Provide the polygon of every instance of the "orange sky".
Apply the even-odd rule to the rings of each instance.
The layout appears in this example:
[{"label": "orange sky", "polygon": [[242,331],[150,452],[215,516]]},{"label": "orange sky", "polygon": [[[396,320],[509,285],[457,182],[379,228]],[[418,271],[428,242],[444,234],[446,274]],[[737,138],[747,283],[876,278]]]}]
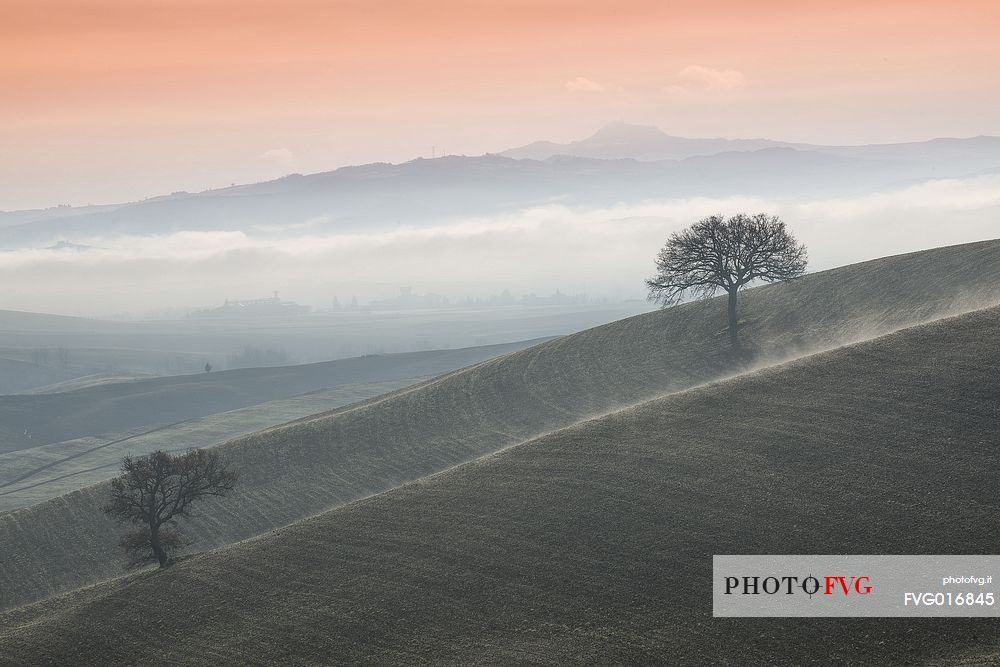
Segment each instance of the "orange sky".
[{"label": "orange sky", "polygon": [[562,141],[580,138],[613,119],[653,124],[681,136],[757,137],[829,143],[858,143],[1000,133],[1000,3],[993,0],[950,1],[663,1],[309,0],[3,0],[0,13],[0,209],[130,199],[180,189],[191,190],[375,160],[403,161],[442,146],[447,152],[479,154],[543,138]]}]

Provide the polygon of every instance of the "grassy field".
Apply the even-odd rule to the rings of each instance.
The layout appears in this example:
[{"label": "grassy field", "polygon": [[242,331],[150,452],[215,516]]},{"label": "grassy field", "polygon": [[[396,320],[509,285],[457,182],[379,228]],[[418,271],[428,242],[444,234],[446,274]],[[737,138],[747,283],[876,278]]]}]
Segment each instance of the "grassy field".
[{"label": "grassy field", "polygon": [[59,393],[89,388],[102,385],[137,381],[155,378],[155,374],[147,373],[137,373],[121,372],[119,373],[101,373],[83,376],[39,387],[25,393],[37,394],[54,393]]},{"label": "grassy field", "polygon": [[388,355],[374,355],[313,364],[244,369],[164,377],[126,382],[99,383],[73,390],[46,393],[0,396],[0,454],[87,437],[109,440],[126,431],[180,422],[317,390],[350,384],[373,383],[436,375],[529,346],[531,341],[511,344]]},{"label": "grassy field", "polygon": [[184,560],[171,568],[119,579],[0,616],[3,660],[102,665],[119,660],[249,664],[382,663],[657,662],[673,664],[912,664],[998,650],[1000,630],[993,619],[712,619],[711,614],[712,553],[993,553],[1000,524],[995,417],[1000,411],[1000,307],[921,326],[644,403],[560,430],[439,474],[243,542]]},{"label": "grassy field", "polygon": [[143,455],[157,450],[182,451],[192,448],[212,446],[235,437],[381,395],[416,383],[420,378],[405,378],[366,384],[349,384],[255,405],[245,408],[152,428],[143,428],[102,438],[88,437],[0,454],[0,512],[31,505],[107,479],[115,475],[124,454]]},{"label": "grassy field", "polygon": [[[1000,242],[983,242],[894,257],[807,276],[795,282],[752,290],[743,295],[744,334],[755,355],[751,367],[728,350],[725,338],[725,310],[718,301],[701,302],[630,318],[544,343],[383,397],[231,441],[222,448],[243,477],[240,487],[229,497],[204,509],[187,526],[199,549],[208,549],[256,535],[313,514],[404,484],[602,413],[822,349],[891,331],[921,321],[1000,300]],[[0,516],[0,596],[0,607],[16,606],[118,574],[123,566],[116,545],[119,528],[98,511],[107,489],[98,485]]]}]

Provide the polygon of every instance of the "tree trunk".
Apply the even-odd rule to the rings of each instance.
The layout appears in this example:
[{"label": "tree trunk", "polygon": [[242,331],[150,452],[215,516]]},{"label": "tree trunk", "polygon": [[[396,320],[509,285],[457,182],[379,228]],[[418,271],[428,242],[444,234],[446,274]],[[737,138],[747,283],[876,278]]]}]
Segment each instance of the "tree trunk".
[{"label": "tree trunk", "polygon": [[158,531],[160,527],[151,525],[150,528],[150,545],[159,563],[159,567],[162,568],[166,567],[168,560],[168,556],[160,541]]},{"label": "tree trunk", "polygon": [[728,325],[730,342],[733,348],[740,348],[738,333],[737,300],[737,289],[733,288],[728,295]]}]

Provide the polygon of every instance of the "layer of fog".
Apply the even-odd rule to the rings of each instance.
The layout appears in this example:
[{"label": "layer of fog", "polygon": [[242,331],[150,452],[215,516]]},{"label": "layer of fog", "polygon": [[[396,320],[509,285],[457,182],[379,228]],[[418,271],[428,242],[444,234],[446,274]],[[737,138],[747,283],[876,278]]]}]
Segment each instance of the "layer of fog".
[{"label": "layer of fog", "polygon": [[763,210],[780,215],[809,247],[812,271],[877,257],[1000,236],[1000,174],[972,178],[940,180],[858,197],[803,200],[772,200],[752,197],[698,198],[629,203],[601,209],[581,209],[555,205],[526,209],[499,216],[448,220],[431,226],[405,227],[382,233],[318,233],[307,219],[294,229],[175,233],[164,236],[97,236],[72,240],[90,248],[22,249],[0,253],[0,278],[9,287],[0,298],[0,309],[99,316],[162,309],[214,306],[228,299],[268,296],[276,290],[285,298],[320,307],[329,305],[335,295],[342,303],[354,296],[361,300],[393,296],[403,285],[417,292],[433,291],[455,300],[492,294],[508,288],[513,294],[584,293],[597,298],[625,299],[644,298],[643,279],[651,274],[653,256],[669,234],[708,214]]}]

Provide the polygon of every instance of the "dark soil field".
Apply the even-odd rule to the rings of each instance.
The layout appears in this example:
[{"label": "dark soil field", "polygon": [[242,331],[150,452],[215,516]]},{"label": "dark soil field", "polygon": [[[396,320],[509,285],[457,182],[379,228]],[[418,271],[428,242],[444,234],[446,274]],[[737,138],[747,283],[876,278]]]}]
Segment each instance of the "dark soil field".
[{"label": "dark soil field", "polygon": [[713,619],[711,615],[711,556],[720,553],[994,553],[1000,528],[997,429],[1000,406],[1000,307],[951,318],[642,403],[556,432],[244,542],[183,560],[167,570],[143,572],[10,612],[0,618],[3,660],[10,664],[215,663],[270,664],[625,662],[681,664],[913,664],[986,654],[1000,647],[1000,630],[993,619]]},{"label": "dark soil field", "polygon": [[[221,447],[241,476],[240,486],[229,497],[201,508],[185,528],[199,551],[229,544],[433,474],[601,414],[822,349],[873,336],[1000,299],[1000,242],[992,241],[893,257],[814,274],[793,282],[751,290],[743,296],[744,335],[754,356],[751,364],[728,349],[724,334],[725,310],[718,301],[700,302],[630,318],[544,343],[385,396],[233,440]],[[97,485],[0,516],[0,609],[15,607],[123,573],[117,542],[120,527],[98,511],[107,496],[107,485]]]}]

